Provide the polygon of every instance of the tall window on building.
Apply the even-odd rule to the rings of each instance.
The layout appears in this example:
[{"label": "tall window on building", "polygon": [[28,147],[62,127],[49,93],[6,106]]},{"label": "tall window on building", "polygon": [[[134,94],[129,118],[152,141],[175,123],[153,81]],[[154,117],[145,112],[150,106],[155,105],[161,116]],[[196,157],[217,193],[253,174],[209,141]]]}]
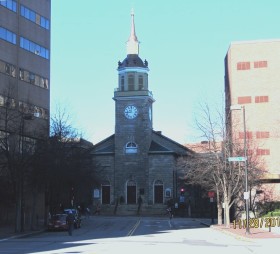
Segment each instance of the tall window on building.
[{"label": "tall window on building", "polygon": [[134,86],[135,82],[134,79],[134,75],[130,74],[128,76],[128,89],[129,91],[133,91],[134,90]]},{"label": "tall window on building", "polygon": [[143,90],[144,86],[143,80],[143,76],[141,75],[139,75],[138,78],[138,86],[139,90]]},{"label": "tall window on building", "polygon": [[124,82],[125,84],[124,80],[124,76],[121,76],[121,91],[124,91]]}]

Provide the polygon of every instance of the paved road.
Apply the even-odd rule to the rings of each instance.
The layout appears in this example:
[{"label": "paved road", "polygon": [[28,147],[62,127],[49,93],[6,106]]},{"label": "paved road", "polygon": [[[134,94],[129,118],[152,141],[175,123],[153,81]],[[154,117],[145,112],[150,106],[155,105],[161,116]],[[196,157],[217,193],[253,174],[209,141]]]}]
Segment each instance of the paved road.
[{"label": "paved road", "polygon": [[162,254],[181,253],[213,253],[217,254],[221,253],[226,254],[232,253],[236,254],[249,253],[261,253],[277,248],[279,239],[262,242],[246,241],[234,238],[221,232],[203,226],[197,221],[191,219],[181,218],[175,218],[170,221],[168,218],[136,217],[109,217],[95,216],[83,222],[82,228],[75,230],[73,236],[68,236],[67,232],[47,232],[37,235],[19,239],[11,239],[0,242],[0,254],[25,254],[29,253],[46,254],[60,254],[64,253],[71,254],[97,254],[106,253],[123,254],[130,253],[135,254],[139,253],[143,254],[158,253]]}]

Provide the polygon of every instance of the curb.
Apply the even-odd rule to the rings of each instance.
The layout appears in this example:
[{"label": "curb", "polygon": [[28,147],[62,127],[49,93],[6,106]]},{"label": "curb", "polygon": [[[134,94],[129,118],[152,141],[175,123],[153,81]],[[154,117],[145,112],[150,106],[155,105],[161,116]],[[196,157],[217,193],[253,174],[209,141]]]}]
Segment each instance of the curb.
[{"label": "curb", "polygon": [[[248,238],[247,237],[232,233],[232,232],[225,231],[221,229],[217,228],[215,228],[213,224],[211,224],[204,222],[200,221],[200,225],[201,225],[214,229],[212,230],[216,230],[228,235],[229,235],[239,240],[241,240],[249,242],[253,242],[252,239]],[[199,221],[198,219],[197,221]]]},{"label": "curb", "polygon": [[253,238],[249,238],[245,236],[240,235],[227,231],[217,228],[216,228],[212,226],[209,227],[212,228],[214,230],[216,230],[228,235],[229,235],[235,238],[236,239],[248,242],[255,242],[253,240],[255,239]]},{"label": "curb", "polygon": [[15,239],[26,238],[31,236],[40,234],[46,232],[44,231],[48,231],[46,229],[42,229],[42,230],[31,232],[20,234],[16,234],[8,237],[0,238],[0,242],[6,241],[10,239]]}]

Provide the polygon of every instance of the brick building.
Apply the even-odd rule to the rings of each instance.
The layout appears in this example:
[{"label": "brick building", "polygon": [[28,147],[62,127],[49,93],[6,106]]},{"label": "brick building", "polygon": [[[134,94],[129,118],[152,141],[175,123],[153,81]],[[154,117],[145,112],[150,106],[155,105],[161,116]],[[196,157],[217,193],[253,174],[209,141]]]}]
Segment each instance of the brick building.
[{"label": "brick building", "polygon": [[92,153],[94,163],[97,169],[101,185],[95,186],[94,195],[94,202],[101,202],[103,211],[104,209],[113,210],[119,201],[122,205],[118,207],[118,212],[127,213],[131,212],[135,213],[137,206],[137,201],[140,195],[143,202],[142,212],[154,213],[158,210],[162,212],[162,210],[168,200],[174,197],[176,193],[175,184],[174,173],[176,166],[176,158],[179,156],[186,156],[193,152],[189,149],[164,136],[159,132],[153,130],[153,113],[152,106],[155,101],[152,94],[148,86],[148,62],[139,58],[139,43],[135,33],[134,18],[134,14],[131,14],[131,32],[127,44],[127,56],[123,61],[118,63],[118,86],[115,90],[113,98],[115,102],[115,134],[95,145]]},{"label": "brick building", "polygon": [[266,196],[269,196],[275,200],[280,200],[280,159],[279,155],[280,143],[280,131],[279,127],[280,121],[280,117],[279,113],[280,109],[279,99],[280,91],[280,40],[267,40],[265,41],[257,41],[237,42],[231,43],[225,59],[225,83],[226,105],[226,115],[230,117],[230,121],[232,133],[234,140],[239,140],[238,142],[243,143],[245,135],[243,125],[243,116],[242,111],[230,111],[230,106],[238,104],[245,108],[246,137],[248,141],[249,146],[247,152],[248,156],[256,155],[260,162],[260,167],[264,169],[266,173],[263,178],[264,190],[261,199],[265,200]]}]

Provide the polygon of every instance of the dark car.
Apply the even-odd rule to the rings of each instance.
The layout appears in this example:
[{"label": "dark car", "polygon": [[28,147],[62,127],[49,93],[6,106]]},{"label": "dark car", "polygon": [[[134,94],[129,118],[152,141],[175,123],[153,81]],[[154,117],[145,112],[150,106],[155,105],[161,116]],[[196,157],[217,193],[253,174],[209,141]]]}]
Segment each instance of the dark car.
[{"label": "dark car", "polygon": [[48,222],[48,230],[67,230],[68,228],[68,224],[67,226],[66,220],[67,214],[56,214],[52,216],[51,217]]},{"label": "dark car", "polygon": [[73,215],[74,215],[74,227],[76,228],[80,228],[81,226],[81,216],[78,210],[76,209],[68,209],[64,209],[64,213],[67,214],[69,214],[69,211],[71,210]]}]

